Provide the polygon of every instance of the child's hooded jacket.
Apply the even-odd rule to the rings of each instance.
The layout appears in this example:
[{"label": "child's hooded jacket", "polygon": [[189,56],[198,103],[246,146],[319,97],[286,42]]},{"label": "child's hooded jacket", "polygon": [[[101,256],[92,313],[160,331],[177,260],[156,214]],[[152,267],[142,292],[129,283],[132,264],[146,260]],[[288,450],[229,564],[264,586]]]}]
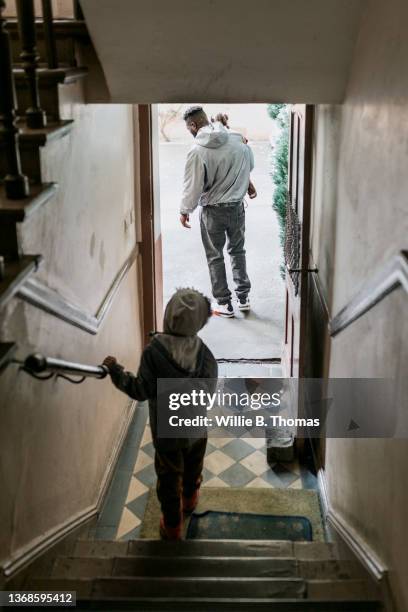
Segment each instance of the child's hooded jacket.
[{"label": "child's hooded jacket", "polygon": [[177,439],[157,438],[157,378],[217,378],[218,370],[217,363],[212,353],[196,333],[206,324],[210,315],[210,306],[208,300],[200,293],[193,289],[180,289],[172,297],[166,307],[164,318],[164,332],[155,334],[150,343],[143,352],[137,376],[124,370],[123,366],[117,364],[110,369],[111,378],[116,387],[132,398],[140,401],[149,400],[150,423],[154,445],[159,450],[166,451],[189,447],[195,440],[183,438]]}]

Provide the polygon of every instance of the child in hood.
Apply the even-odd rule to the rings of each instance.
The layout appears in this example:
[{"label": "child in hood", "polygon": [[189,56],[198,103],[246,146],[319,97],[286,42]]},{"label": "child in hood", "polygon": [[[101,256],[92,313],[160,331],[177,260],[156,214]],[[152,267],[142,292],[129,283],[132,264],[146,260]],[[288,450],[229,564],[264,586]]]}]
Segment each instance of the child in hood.
[{"label": "child in hood", "polygon": [[183,513],[190,513],[196,508],[202,477],[202,472],[207,438],[181,439],[158,438],[157,433],[157,378],[216,378],[218,373],[217,362],[209,349],[196,334],[206,324],[211,314],[210,301],[197,290],[185,288],[177,290],[166,306],[164,318],[164,331],[154,335],[150,343],[143,352],[137,376],[124,370],[114,357],[109,356],[104,361],[104,365],[108,368],[112,381],[117,388],[136,400],[149,400],[150,424],[155,452],[155,468],[157,476],[157,493],[161,506],[160,532],[163,539],[181,539],[183,520]]}]

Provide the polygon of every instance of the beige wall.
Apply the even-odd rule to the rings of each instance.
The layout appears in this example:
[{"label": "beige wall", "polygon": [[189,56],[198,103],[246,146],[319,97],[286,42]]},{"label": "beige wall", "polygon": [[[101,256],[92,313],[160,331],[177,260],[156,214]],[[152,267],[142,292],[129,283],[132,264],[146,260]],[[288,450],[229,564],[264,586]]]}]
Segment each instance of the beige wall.
[{"label": "beige wall", "polygon": [[[109,463],[131,408],[128,398],[114,389],[109,380],[88,380],[78,387],[63,380],[38,382],[11,365],[0,377],[0,408],[1,416],[0,445],[2,457],[0,476],[0,564],[19,556],[24,548],[51,534],[88,510],[95,508]],[[44,254],[44,264],[36,277],[91,314],[95,314],[116,275],[135,246],[134,221],[130,222],[130,211],[135,207],[132,107],[123,105],[102,106],[78,104],[64,106],[64,115],[74,117],[74,128],[68,136],[49,145],[43,152],[44,178],[59,182],[58,195],[22,227],[24,251]],[[114,354],[131,369],[136,369],[141,347],[141,309],[139,299],[139,266],[137,261],[128,273],[98,334],[92,336],[16,298],[2,311],[0,339],[18,342],[21,357],[34,349],[49,355],[92,364],[99,364],[107,354]]]},{"label": "beige wall", "polygon": [[[408,227],[407,195],[408,191],[408,74],[406,70],[408,43],[405,24],[408,20],[408,6],[405,0],[367,1],[344,107],[319,107],[316,115],[315,136],[320,147],[315,158],[315,183],[312,240],[313,254],[322,273],[322,284],[326,289],[333,316],[345,305],[365,281],[383,264],[407,245]],[[326,471],[330,501],[334,509],[366,542],[389,569],[398,611],[408,610],[408,532],[406,527],[408,448],[407,440],[329,440],[326,452]],[[400,288],[331,342],[330,377],[392,377],[395,381],[395,404],[399,407],[400,425],[408,426],[408,415],[406,411],[408,351],[407,297]],[[339,161],[337,170],[334,162],[337,155]],[[387,419],[387,406],[383,417]]]}]

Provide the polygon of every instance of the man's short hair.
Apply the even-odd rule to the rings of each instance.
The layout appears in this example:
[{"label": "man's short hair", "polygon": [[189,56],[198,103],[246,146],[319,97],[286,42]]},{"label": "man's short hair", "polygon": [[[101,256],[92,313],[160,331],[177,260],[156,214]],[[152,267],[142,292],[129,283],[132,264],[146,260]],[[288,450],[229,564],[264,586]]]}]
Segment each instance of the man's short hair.
[{"label": "man's short hair", "polygon": [[200,106],[191,106],[184,112],[183,117],[184,121],[186,121],[195,117],[199,115],[205,115],[203,108]]}]

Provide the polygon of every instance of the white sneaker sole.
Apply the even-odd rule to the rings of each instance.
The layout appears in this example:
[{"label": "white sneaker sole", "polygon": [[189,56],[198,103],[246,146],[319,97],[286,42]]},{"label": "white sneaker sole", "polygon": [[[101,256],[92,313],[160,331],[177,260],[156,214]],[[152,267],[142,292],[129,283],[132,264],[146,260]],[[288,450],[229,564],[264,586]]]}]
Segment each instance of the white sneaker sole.
[{"label": "white sneaker sole", "polygon": [[226,313],[215,310],[213,310],[213,315],[225,318],[234,318],[234,313]]},{"label": "white sneaker sole", "polygon": [[250,305],[240,305],[239,303],[239,307],[238,305],[239,310],[243,312],[244,311],[250,311],[251,307]]}]

